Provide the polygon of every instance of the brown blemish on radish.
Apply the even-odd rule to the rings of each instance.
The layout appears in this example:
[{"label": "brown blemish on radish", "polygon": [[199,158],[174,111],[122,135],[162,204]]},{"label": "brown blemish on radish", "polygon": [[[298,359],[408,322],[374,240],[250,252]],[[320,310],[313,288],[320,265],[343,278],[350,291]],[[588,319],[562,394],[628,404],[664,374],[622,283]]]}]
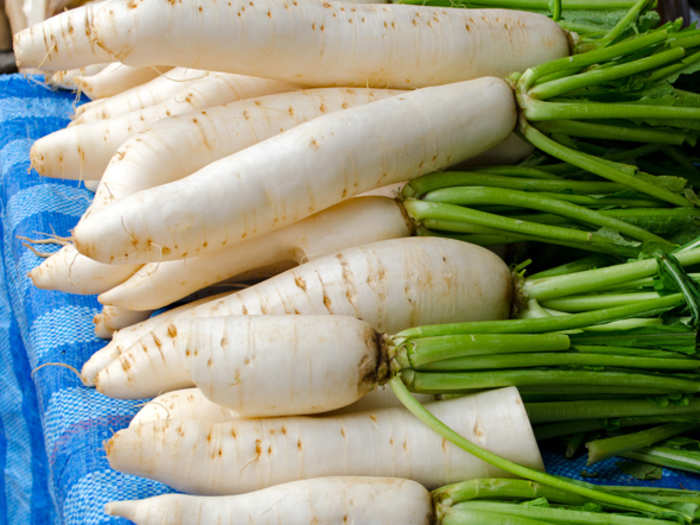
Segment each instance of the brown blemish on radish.
[{"label": "brown blemish on radish", "polygon": [[301,451],[303,448],[302,442],[299,438],[297,441],[297,449]]},{"label": "brown blemish on radish", "polygon": [[167,329],[167,333],[171,338],[175,338],[177,335],[177,330],[175,325],[171,324],[170,323]]},{"label": "brown blemish on radish", "polygon": [[301,289],[302,291],[306,291],[306,283],[304,279],[300,276],[296,276],[294,280],[295,283],[297,287]]},{"label": "brown blemish on radish", "polygon": [[262,453],[262,442],[260,439],[256,439],[255,444],[256,460],[259,459]]}]

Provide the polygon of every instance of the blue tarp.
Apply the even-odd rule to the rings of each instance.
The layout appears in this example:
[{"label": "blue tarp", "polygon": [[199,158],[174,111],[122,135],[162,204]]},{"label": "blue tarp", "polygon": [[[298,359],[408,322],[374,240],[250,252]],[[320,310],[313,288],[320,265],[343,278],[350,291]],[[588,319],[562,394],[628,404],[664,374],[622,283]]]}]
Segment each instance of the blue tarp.
[{"label": "blue tarp", "polygon": [[[41,262],[41,257],[25,246],[21,237],[39,238],[46,234],[67,235],[89,203],[93,194],[76,182],[42,178],[29,169],[29,150],[34,140],[64,126],[78,101],[73,93],[50,90],[35,80],[13,75],[0,77],[0,190],[2,242],[0,248],[2,267],[0,273],[0,525],[67,523],[81,525],[126,522],[110,518],[102,512],[103,504],[111,500],[152,496],[170,490],[160,483],[118,473],[109,468],[102,445],[115,431],[126,426],[141,402],[112,400],[82,385],[78,377],[65,367],[48,366],[35,370],[42,364],[60,362],[80,369],[85,360],[105,343],[94,336],[92,318],[100,309],[94,296],[77,296],[34,288],[26,273]],[[611,459],[588,471],[596,472],[595,483],[641,484],[615,468],[617,459]],[[584,460],[568,461],[552,452],[544,451],[549,472],[578,477],[584,468]],[[700,477],[665,471],[662,479],[645,485],[700,489]],[[38,245],[46,252],[59,247]]]}]

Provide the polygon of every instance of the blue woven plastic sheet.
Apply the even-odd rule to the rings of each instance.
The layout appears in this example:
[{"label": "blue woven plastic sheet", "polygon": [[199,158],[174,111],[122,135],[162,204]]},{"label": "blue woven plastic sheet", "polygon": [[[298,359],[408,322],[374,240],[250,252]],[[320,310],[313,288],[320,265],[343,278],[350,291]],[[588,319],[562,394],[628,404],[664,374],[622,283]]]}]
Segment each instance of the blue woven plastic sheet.
[{"label": "blue woven plastic sheet", "polygon": [[[140,402],[112,400],[83,385],[72,371],[61,367],[47,366],[31,372],[44,363],[63,362],[79,369],[91,354],[105,344],[94,335],[92,318],[100,309],[94,296],[78,296],[36,289],[26,274],[41,262],[41,257],[27,247],[21,237],[40,238],[46,234],[66,236],[89,204],[92,194],[78,182],[42,178],[29,169],[29,151],[33,141],[66,125],[77,101],[73,93],[48,89],[36,80],[11,75],[0,77],[0,189],[2,242],[0,246],[2,266],[0,274],[0,525],[65,523],[69,524],[128,523],[105,515],[101,508],[110,500],[141,498],[168,492],[168,488],[160,483],[115,472],[109,468],[102,445],[115,431],[126,426],[138,409]],[[640,482],[620,472],[616,465],[619,459],[610,459],[592,468],[585,469],[583,457],[571,462],[550,451],[543,451],[549,472],[579,478],[584,469],[597,475],[589,480],[598,483],[635,484],[700,489],[700,477],[665,470],[661,480]],[[39,245],[42,251],[55,251],[59,246]]]}]

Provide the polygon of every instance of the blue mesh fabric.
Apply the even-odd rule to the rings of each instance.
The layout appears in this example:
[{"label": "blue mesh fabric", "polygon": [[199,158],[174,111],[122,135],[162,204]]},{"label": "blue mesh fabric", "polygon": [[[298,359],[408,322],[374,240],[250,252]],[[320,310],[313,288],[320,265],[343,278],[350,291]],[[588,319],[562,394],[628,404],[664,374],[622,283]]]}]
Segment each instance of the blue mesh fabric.
[{"label": "blue mesh fabric", "polygon": [[[137,410],[139,402],[111,400],[83,386],[75,375],[65,368],[49,366],[30,372],[44,363],[61,362],[80,368],[86,359],[103,344],[93,334],[92,316],[100,309],[95,297],[74,296],[34,288],[26,273],[41,261],[17,236],[36,238],[43,232],[67,236],[93,195],[76,182],[42,178],[29,169],[29,151],[33,140],[65,126],[77,100],[71,93],[50,90],[37,82],[15,75],[0,77],[0,193],[2,229],[0,287],[0,524],[46,523],[89,524],[125,521],[111,519],[102,512],[102,505],[110,500],[146,497],[170,491],[163,484],[111,471],[107,463],[101,443],[115,431],[126,426]],[[552,451],[545,451],[545,460],[550,472],[579,478],[584,466],[584,460],[568,461]],[[614,466],[618,459],[611,459],[588,471],[597,473],[596,483],[634,484],[639,482],[620,473]],[[700,477],[666,471],[661,481],[643,483],[647,485],[700,489]]]}]

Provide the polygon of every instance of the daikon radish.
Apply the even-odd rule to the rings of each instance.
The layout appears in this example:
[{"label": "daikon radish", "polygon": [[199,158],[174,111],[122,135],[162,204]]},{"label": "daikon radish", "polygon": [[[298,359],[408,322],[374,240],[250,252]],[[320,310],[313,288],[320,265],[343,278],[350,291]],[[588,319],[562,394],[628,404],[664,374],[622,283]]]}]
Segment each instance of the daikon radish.
[{"label": "daikon radish", "polygon": [[172,69],[168,66],[142,67],[134,67],[123,64],[117,62],[109,65],[99,72],[93,75],[76,77],[75,81],[81,91],[93,99],[103,98],[112,96],[131,88],[145,83]]},{"label": "daikon radish", "polygon": [[97,120],[102,120],[115,117],[161,103],[178,96],[183,98],[191,85],[196,84],[210,78],[213,73],[206,71],[195,69],[175,67],[150,81],[103,100],[97,100],[79,106],[75,111],[74,122],[85,123]]},{"label": "daikon radish", "polygon": [[173,321],[181,335],[178,351],[185,354],[185,365],[193,381],[206,397],[215,403],[230,408],[244,417],[262,417],[321,413],[344,407],[360,399],[389,377],[389,358],[377,340],[378,335],[370,325],[353,317],[326,315],[322,316],[245,316],[186,319]]},{"label": "daikon radish", "polygon": [[70,69],[59,71],[47,76],[45,81],[49,85],[54,87],[73,90],[78,88],[76,81],[77,78],[82,77],[86,77],[97,73],[109,65],[108,63],[102,63],[98,64],[93,64],[78,68]]},{"label": "daikon radish", "polygon": [[[456,240],[426,237],[387,240],[344,250],[314,260],[224,298],[207,302],[185,311],[187,316],[207,317],[229,315],[280,314],[324,314],[347,315],[362,319],[379,331],[391,333],[410,326],[457,321],[505,318],[510,311],[511,281],[509,269],[496,255],[486,249]],[[193,385],[184,367],[184,355],[176,351],[178,313],[167,313],[116,333],[108,348],[99,351],[86,363],[83,373],[86,378],[95,373],[94,359],[102,368],[96,375],[96,388],[110,396],[138,398]],[[114,356],[116,347],[124,352],[107,366],[105,356]]]},{"label": "daikon radish", "polygon": [[119,263],[177,259],[219,249],[248,237],[256,236],[295,222],[344,199],[371,189],[431,172],[468,159],[498,144],[510,134],[516,122],[515,102],[509,86],[500,79],[488,77],[449,85],[420,89],[319,117],[211,164],[186,178],[131,195],[80,220],[74,231],[74,242],[81,253],[102,262]]},{"label": "daikon radish", "polygon": [[234,411],[216,404],[207,399],[198,388],[189,388],[187,389],[177,390],[160,395],[150,401],[143,406],[130,422],[128,426],[136,426],[146,422],[165,420],[173,420],[194,419],[206,424],[226,422],[238,417]]},{"label": "daikon radish", "polygon": [[29,274],[35,286],[42,289],[58,290],[70,293],[85,295],[100,293],[113,287],[124,281],[138,269],[139,265],[109,265],[92,260],[80,254],[72,244],[67,244],[47,258],[37,267],[31,270]]},{"label": "daikon radish", "polygon": [[46,69],[58,69],[115,60],[136,66],[159,64],[185,66],[216,71],[229,71],[315,85],[333,85],[411,88],[442,84],[489,75],[501,76],[569,54],[567,37],[557,24],[543,15],[499,9],[472,10],[402,5],[367,5],[269,0],[220,2],[204,0],[195,4],[150,0],[135,3],[124,0],[111,0],[65,13],[15,35],[14,47],[18,63],[23,67],[42,65]]},{"label": "daikon radish", "polygon": [[96,314],[93,319],[95,326],[95,333],[99,338],[109,339],[115,331],[147,319],[150,315],[151,311],[134,311],[110,305],[105,305],[100,313]]},{"label": "daikon radish", "polygon": [[[271,418],[202,425],[195,421],[161,420],[134,426],[117,432],[106,444],[108,460],[113,469],[162,481],[178,490],[198,494],[236,494],[290,481],[324,476],[357,475],[408,477],[430,488],[457,481],[482,477],[510,475],[479,460],[448,442],[403,408],[389,408],[340,416]],[[499,455],[526,466],[542,469],[542,460],[522,402],[516,389],[511,387],[425,405],[433,414],[467,439]]]},{"label": "daikon radish", "polygon": [[284,82],[226,74],[211,74],[197,82],[190,84],[183,97],[170,99],[158,104],[111,119],[89,123],[80,124],[61,129],[37,140],[32,146],[30,153],[32,167],[43,176],[73,179],[99,179],[112,156],[123,142],[130,136],[146,130],[155,122],[168,117],[190,112],[196,109],[222,104],[245,97],[257,96],[289,90],[293,86]]},{"label": "daikon radish", "polygon": [[412,230],[397,201],[382,197],[358,197],[346,201],[292,225],[275,231],[263,236],[243,241],[226,249],[211,254],[174,261],[146,264],[124,282],[101,294],[98,298],[101,303],[136,310],[153,310],[167,305],[209,285],[258,269],[294,266],[310,259],[342,249],[391,238],[408,237]]},{"label": "daikon radish", "polygon": [[430,525],[432,521],[432,503],[429,492],[417,482],[395,478],[351,477],[326,477],[291,482],[240,495],[211,497],[174,494],[162,495],[141,500],[109,502],[104,509],[108,514],[127,518],[139,525],[165,525],[226,524],[253,523],[257,525],[306,525],[310,524],[323,525],[355,524],[362,525],[386,525],[392,523],[404,525]]},{"label": "daikon radish", "polygon": [[325,88],[275,94],[238,101],[200,111],[166,119],[153,125],[151,129],[128,139],[118,150],[105,170],[102,186],[96,194],[93,208],[100,207],[132,193],[187,176],[210,163],[254,144],[320,115],[375,101],[400,92],[391,90]]}]

